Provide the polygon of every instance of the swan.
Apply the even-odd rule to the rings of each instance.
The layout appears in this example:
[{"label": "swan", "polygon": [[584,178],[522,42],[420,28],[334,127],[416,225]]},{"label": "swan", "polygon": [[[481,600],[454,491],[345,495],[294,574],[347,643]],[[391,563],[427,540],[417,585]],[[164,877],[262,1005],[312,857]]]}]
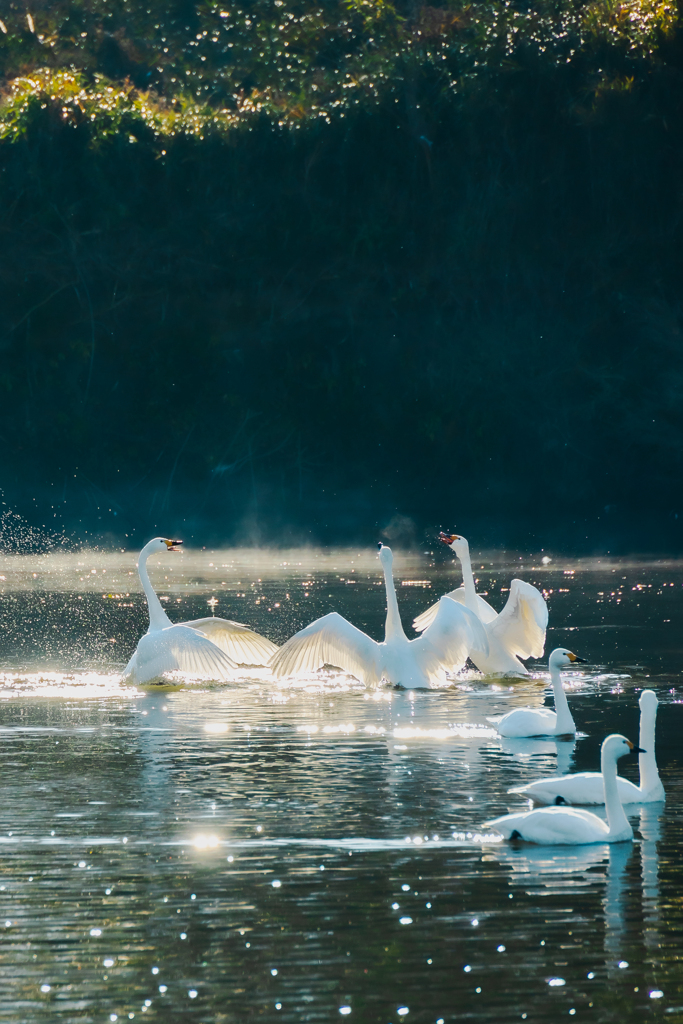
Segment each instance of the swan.
[{"label": "swan", "polygon": [[[471,651],[469,657],[479,670],[485,674],[502,674],[527,675],[528,671],[519,659],[539,658],[543,655],[548,616],[547,605],[541,593],[533,585],[518,579],[512,579],[508,600],[499,614],[476,592],[468,543],[463,536],[441,533],[439,540],[453,548],[462,565],[463,586],[447,594],[448,598],[463,604],[476,614],[484,626],[489,642],[488,652],[477,648]],[[434,618],[439,604],[435,604],[415,618],[413,626],[419,632],[425,629]]]},{"label": "swan", "polygon": [[[618,776],[617,785],[620,800],[624,803],[649,803],[665,801],[665,793],[658,772],[655,753],[655,728],[658,700],[654,690],[644,690],[639,697],[640,715],[639,744],[646,752],[639,755],[640,786]],[[604,804],[604,787],[601,772],[583,772],[575,774],[562,775],[541,779],[524,786],[513,787],[507,792],[523,795],[540,804],[563,804],[596,805]]]},{"label": "swan", "polygon": [[556,648],[549,657],[549,666],[554,696],[555,712],[545,708],[517,708],[500,717],[490,717],[486,719],[496,725],[498,733],[504,737],[563,736],[573,736],[576,732],[576,727],[570,711],[561,678],[561,668],[578,662],[585,663],[584,659],[563,648]]},{"label": "swan", "polygon": [[242,624],[219,618],[208,617],[177,624],[171,623],[150,583],[146,563],[150,554],[177,550],[182,542],[161,538],[154,538],[141,549],[138,561],[138,572],[147,601],[150,622],[148,631],[141,639],[123,674],[123,678],[142,684],[159,677],[165,673],[177,671],[191,675],[224,681],[232,679],[238,664],[267,664],[278,647]]},{"label": "swan", "polygon": [[617,760],[623,756],[645,753],[624,736],[613,733],[603,741],[601,749],[601,764],[604,787],[607,822],[587,810],[558,807],[546,807],[525,812],[508,814],[485,823],[484,827],[495,829],[507,839],[517,839],[542,844],[576,845],[603,842],[613,843],[633,839],[633,831],[627,819],[619,796],[617,784]]},{"label": "swan", "polygon": [[385,578],[387,609],[384,642],[378,643],[335,612],[322,616],[290,638],[277,652],[271,664],[272,673],[278,678],[316,670],[326,665],[334,665],[369,685],[377,685],[382,679],[407,687],[420,687],[444,680],[447,668],[464,665],[472,645],[486,651],[487,639],[479,619],[467,609],[446,598],[442,598],[432,622],[420,637],[408,641],[401,623],[392,572],[393,555],[390,548],[379,543],[379,558]]}]

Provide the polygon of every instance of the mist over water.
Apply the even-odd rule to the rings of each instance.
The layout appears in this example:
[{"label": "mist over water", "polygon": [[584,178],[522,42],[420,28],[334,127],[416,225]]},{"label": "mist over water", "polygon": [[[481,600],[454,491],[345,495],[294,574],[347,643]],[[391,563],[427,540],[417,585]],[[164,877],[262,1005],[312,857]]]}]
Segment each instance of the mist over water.
[{"label": "mist over water", "polygon": [[[683,602],[683,568],[678,564],[520,561],[482,554],[472,558],[479,591],[498,609],[515,574],[545,591],[551,611],[547,651],[561,643],[590,661],[564,678],[580,735],[575,742],[500,740],[486,717],[528,704],[551,703],[547,664],[532,665],[527,680],[487,679],[466,669],[441,690],[371,690],[336,671],[276,684],[265,670],[252,671],[234,684],[137,688],[121,684],[119,674],[148,622],[132,553],[83,552],[0,557],[1,654],[0,727],[3,806],[0,840],[0,930],[5,968],[0,986],[0,1020],[63,1021],[308,1021],[431,1022],[583,1019],[592,1022],[683,1018],[679,959],[680,823],[675,811],[683,786],[678,750],[683,696],[677,629]],[[196,550],[149,561],[151,580],[173,622],[214,613],[244,621],[277,642],[333,608],[380,640],[386,600],[376,554],[357,549],[280,551]],[[639,689],[654,687],[660,700],[656,751],[669,803],[631,810],[635,843],[570,849],[511,847],[482,829],[483,821],[522,804],[507,788],[555,771],[595,769],[603,736],[615,730],[637,739]],[[394,566],[403,625],[461,580],[451,560],[397,551]],[[621,773],[636,779],[637,765],[620,765]]]}]

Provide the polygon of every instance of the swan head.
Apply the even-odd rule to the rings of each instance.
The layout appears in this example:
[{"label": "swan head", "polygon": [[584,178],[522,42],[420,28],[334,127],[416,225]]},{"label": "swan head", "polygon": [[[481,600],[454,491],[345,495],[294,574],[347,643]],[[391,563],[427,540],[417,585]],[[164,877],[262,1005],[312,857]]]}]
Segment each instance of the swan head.
[{"label": "swan head", "polygon": [[460,535],[445,533],[442,530],[439,535],[439,540],[446,545],[451,546],[458,558],[469,555],[469,546],[467,540]]},{"label": "swan head", "polygon": [[145,546],[144,550],[149,554],[157,552],[178,551],[183,542],[180,540],[173,540],[159,537],[153,539]]},{"label": "swan head", "polygon": [[647,689],[642,691],[639,700],[639,705],[642,712],[649,711],[655,712],[658,706],[658,699],[655,692],[652,690]]},{"label": "swan head", "polygon": [[622,757],[628,755],[636,755],[646,752],[622,735],[618,734],[611,734],[603,741],[601,749],[602,755],[613,759],[615,762]]},{"label": "swan head", "polygon": [[585,663],[586,659],[581,658],[569,650],[562,648],[556,648],[551,654],[549,658],[549,667],[558,669],[570,666],[577,663]]},{"label": "swan head", "polygon": [[383,567],[384,568],[390,568],[393,561],[393,554],[391,549],[380,542],[378,545],[379,560]]}]

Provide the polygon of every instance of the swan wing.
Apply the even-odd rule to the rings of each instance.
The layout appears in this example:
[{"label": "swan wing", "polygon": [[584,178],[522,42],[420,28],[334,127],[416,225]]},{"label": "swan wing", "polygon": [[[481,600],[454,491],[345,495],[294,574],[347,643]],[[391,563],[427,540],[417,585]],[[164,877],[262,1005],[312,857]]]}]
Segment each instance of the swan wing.
[{"label": "swan wing", "polygon": [[444,595],[437,604],[437,610],[430,625],[423,631],[421,636],[411,641],[410,646],[415,655],[420,668],[429,679],[442,676],[445,669],[458,670],[465,664],[470,650],[475,649],[489,654],[489,647],[485,629],[476,615],[467,608]]},{"label": "swan wing", "polygon": [[588,811],[557,807],[548,807],[516,814],[509,814],[485,823],[484,827],[494,829],[502,834],[505,838],[510,839],[515,833],[526,841],[542,844],[559,845],[575,845],[605,841],[609,832],[609,827],[604,821]]},{"label": "swan wing", "polygon": [[326,665],[335,666],[369,684],[377,683],[381,680],[378,663],[379,646],[376,642],[337,613],[331,612],[313,622],[290,638],[277,652],[271,664],[272,672],[276,678],[316,671]]},{"label": "swan wing", "polygon": [[174,672],[215,680],[227,681],[232,679],[235,663],[209,639],[190,627],[179,624],[151,632],[142,637],[124,675],[140,683],[148,682],[167,673]]},{"label": "swan wing", "polygon": [[211,616],[186,622],[181,624],[201,632],[206,636],[235,662],[241,665],[267,665],[277,650],[277,646],[245,625],[233,621]]},{"label": "swan wing", "polygon": [[548,709],[516,708],[499,718],[491,716],[487,720],[495,724],[500,735],[504,737],[527,737],[551,735],[555,734],[557,722],[557,717],[555,712]]},{"label": "swan wing", "polygon": [[[522,795],[540,804],[553,804],[559,796],[565,803],[572,805],[605,805],[603,775],[599,772],[584,772],[571,775],[550,777],[538,780],[525,786],[514,787],[507,792]],[[618,793],[622,803],[637,802],[641,797],[641,791],[629,780],[617,777]]]},{"label": "swan wing", "polygon": [[543,655],[548,616],[547,605],[541,593],[533,585],[518,579],[513,579],[506,605],[489,628],[491,633],[509,653],[522,659],[531,657],[539,658]]},{"label": "swan wing", "polygon": [[[413,620],[413,627],[417,632],[421,632],[428,628],[435,619],[439,609],[440,602],[436,602]],[[497,618],[497,612],[481,596],[477,595],[477,615],[481,622],[486,624]],[[444,596],[465,606],[465,594],[464,587],[462,586]]]}]

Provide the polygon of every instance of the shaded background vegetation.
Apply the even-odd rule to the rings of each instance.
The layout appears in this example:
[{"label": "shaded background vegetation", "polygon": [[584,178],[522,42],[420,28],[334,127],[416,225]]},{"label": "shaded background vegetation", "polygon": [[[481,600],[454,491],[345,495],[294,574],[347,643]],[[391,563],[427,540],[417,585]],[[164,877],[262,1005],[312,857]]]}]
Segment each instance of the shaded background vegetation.
[{"label": "shaded background vegetation", "polygon": [[0,116],[0,482],[13,508],[86,537],[139,538],[155,529],[209,543],[217,540],[367,542],[383,527],[396,542],[416,541],[439,524],[454,525],[480,543],[586,551],[680,552],[683,545],[683,341],[682,336],[683,42],[675,4],[609,0],[589,4],[556,0],[392,5],[381,0],[262,0],[240,5],[87,0],[25,3],[0,2],[0,58],[5,91]]}]

